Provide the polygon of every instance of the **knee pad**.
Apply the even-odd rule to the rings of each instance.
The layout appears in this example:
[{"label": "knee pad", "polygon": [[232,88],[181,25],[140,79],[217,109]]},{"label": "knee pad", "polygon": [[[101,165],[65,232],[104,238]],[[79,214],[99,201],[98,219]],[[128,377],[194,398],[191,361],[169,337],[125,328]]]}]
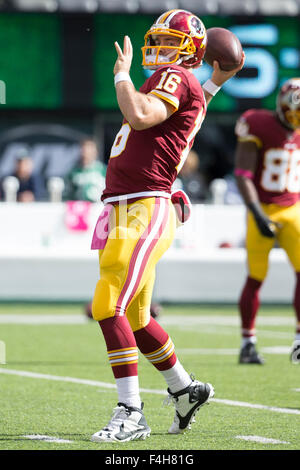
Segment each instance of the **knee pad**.
[{"label": "knee pad", "polygon": [[110,284],[106,279],[100,279],[97,283],[92,304],[92,315],[95,321],[100,321],[106,319],[110,317],[114,316],[115,312],[114,311],[114,300],[115,296],[114,292],[115,290],[114,286]]}]

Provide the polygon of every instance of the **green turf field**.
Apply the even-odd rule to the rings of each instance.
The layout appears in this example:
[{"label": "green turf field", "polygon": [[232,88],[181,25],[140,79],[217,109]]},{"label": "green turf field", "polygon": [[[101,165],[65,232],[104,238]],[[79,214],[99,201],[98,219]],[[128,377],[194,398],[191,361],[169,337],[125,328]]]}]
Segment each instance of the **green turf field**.
[{"label": "green turf field", "polygon": [[117,401],[113,378],[108,362],[101,331],[97,323],[84,317],[82,305],[0,304],[0,338],[2,349],[2,362],[5,351],[6,364],[0,364],[0,394],[1,398],[0,449],[37,450],[45,449],[96,450],[261,450],[300,450],[300,366],[291,364],[288,352],[294,337],[294,316],[292,308],[283,306],[262,306],[257,326],[260,351],[267,361],[265,365],[238,365],[237,357],[240,341],[237,309],[233,306],[165,306],[159,320],[173,339],[178,356],[185,367],[200,380],[211,382],[215,388],[215,396],[210,405],[202,407],[190,432],[177,436],[166,434],[174,413],[172,405],[164,405],[166,386],[160,374],[141,355],[139,363],[141,395],[145,405],[145,414],[152,431],[150,438],[145,441],[130,442],[122,445],[90,443],[90,436],[106,424]]}]

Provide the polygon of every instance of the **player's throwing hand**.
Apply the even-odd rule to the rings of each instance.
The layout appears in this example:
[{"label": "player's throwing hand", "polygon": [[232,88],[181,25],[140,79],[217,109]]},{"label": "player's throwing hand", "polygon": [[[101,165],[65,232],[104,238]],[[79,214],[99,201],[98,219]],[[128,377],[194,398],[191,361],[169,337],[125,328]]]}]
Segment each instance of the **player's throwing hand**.
[{"label": "player's throwing hand", "polygon": [[125,72],[129,73],[131,66],[133,55],[133,50],[130,38],[127,36],[124,37],[123,52],[117,41],[114,43],[118,56],[113,71],[115,75],[119,72]]},{"label": "player's throwing hand", "polygon": [[245,62],[245,58],[246,58],[244,51],[242,54],[242,59],[239,65],[235,68],[230,71],[225,71],[221,69],[219,63],[215,60],[213,63],[213,69],[212,78],[213,82],[219,86],[222,86],[225,82],[231,78],[243,68]]}]

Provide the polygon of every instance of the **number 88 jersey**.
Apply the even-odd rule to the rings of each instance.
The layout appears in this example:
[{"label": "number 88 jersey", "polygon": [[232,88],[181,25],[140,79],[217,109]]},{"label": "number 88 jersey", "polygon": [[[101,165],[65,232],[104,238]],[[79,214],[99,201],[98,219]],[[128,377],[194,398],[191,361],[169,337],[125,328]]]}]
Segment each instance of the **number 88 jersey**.
[{"label": "number 88 jersey", "polygon": [[243,142],[252,141],[256,143],[258,150],[258,157],[256,169],[253,180],[257,190],[260,201],[268,204],[272,203],[283,206],[289,206],[294,204],[299,200],[300,186],[300,128],[293,131],[283,126],[275,113],[267,110],[257,110],[253,109],[246,112],[240,117],[236,124],[235,131],[239,142]]}]

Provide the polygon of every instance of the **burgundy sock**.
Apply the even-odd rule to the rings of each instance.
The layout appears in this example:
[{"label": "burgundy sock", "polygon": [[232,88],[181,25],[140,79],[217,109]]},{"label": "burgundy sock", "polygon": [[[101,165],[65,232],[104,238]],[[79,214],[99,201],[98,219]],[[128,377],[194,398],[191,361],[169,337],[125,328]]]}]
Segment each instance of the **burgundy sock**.
[{"label": "burgundy sock", "polygon": [[137,371],[138,359],[138,353],[134,335],[127,319],[125,316],[114,316],[98,322],[102,330],[106,344],[109,359],[115,378],[134,376],[138,375]]},{"label": "burgundy sock", "polygon": [[259,292],[262,282],[249,277],[248,277],[245,284],[240,297],[239,306],[241,318],[242,336],[245,338],[255,336],[255,325],[256,315],[260,304],[259,297]]},{"label": "burgundy sock", "polygon": [[140,350],[145,356],[157,369],[161,371],[170,369],[176,363],[176,356],[174,350],[174,345],[166,332],[156,321],[152,316],[147,326],[136,331],[134,333],[137,345]]}]

